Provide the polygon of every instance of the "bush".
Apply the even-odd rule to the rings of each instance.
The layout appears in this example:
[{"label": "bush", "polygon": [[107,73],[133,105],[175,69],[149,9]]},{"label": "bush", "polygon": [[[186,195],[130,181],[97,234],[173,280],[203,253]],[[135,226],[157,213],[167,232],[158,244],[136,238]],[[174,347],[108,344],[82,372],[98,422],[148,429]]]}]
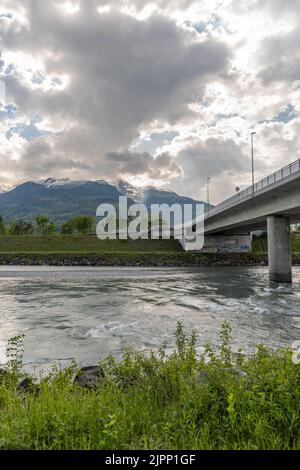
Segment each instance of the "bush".
[{"label": "bush", "polygon": [[75,233],[81,234],[82,235],[86,235],[92,233],[94,222],[94,220],[92,216],[79,216],[67,222],[62,225],[61,234],[64,235],[71,235]]},{"label": "bush", "polygon": [[233,354],[230,346],[231,330],[228,324],[222,325],[219,350],[215,350],[208,345],[199,357],[195,351],[196,339],[195,334],[187,335],[182,325],[178,323],[176,335],[176,349],[168,356],[164,348],[149,354],[132,350],[126,352],[120,362],[111,356],[100,362],[106,378],[104,384],[96,388],[84,389],[75,384],[76,364],[63,371],[56,368],[39,383],[39,393],[18,390],[17,386],[22,348],[18,338],[13,341],[17,364],[10,362],[7,372],[12,379],[3,381],[0,385],[0,449],[193,449],[300,449],[300,443],[300,367],[293,364],[289,350],[269,351],[261,346],[254,357],[246,357],[241,352]]},{"label": "bush", "polygon": [[6,230],[3,217],[4,216],[0,215],[0,235],[3,236],[5,235]]},{"label": "bush", "polygon": [[25,221],[21,219],[16,221],[11,221],[8,231],[9,231],[9,235],[16,236],[27,235],[31,235],[34,233],[34,229],[33,224],[29,221]]},{"label": "bush", "polygon": [[55,233],[56,227],[54,222],[50,221],[48,217],[42,215],[38,215],[36,218],[36,223],[38,228],[38,232],[44,236],[47,236],[52,235]]}]

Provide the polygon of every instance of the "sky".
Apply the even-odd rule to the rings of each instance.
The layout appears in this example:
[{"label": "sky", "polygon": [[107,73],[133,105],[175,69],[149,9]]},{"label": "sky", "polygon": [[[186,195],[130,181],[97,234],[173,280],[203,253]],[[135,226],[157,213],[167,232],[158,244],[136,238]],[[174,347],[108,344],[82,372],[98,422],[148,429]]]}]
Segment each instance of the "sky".
[{"label": "sky", "polygon": [[205,199],[207,177],[211,178],[210,188],[211,200],[215,204],[234,193],[237,186],[243,188],[251,184],[251,157],[250,134],[255,131],[255,176],[257,180],[300,157],[300,0],[79,0],[0,0],[0,82],[5,83],[6,97],[0,105],[0,184],[10,186],[26,181],[49,178],[125,180],[136,186],[155,186],[199,199]]}]

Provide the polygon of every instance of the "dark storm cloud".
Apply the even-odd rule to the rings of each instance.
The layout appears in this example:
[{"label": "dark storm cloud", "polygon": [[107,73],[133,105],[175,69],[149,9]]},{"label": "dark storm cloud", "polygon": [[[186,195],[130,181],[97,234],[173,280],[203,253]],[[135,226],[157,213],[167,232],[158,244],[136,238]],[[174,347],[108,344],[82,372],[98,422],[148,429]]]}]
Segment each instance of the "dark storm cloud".
[{"label": "dark storm cloud", "polygon": [[223,173],[232,171],[237,172],[246,170],[248,167],[248,157],[245,156],[241,148],[232,140],[224,141],[213,138],[210,138],[205,141],[200,141],[192,145],[187,147],[178,154],[178,161],[182,166],[186,174],[191,176],[196,174],[199,178],[201,175],[214,176],[219,175]]},{"label": "dark storm cloud", "polygon": [[248,155],[244,153],[243,149],[232,140],[219,140],[216,138],[209,138],[205,141],[200,141],[189,144],[179,153],[177,161],[182,169],[182,177],[175,181],[173,186],[176,191],[183,194],[187,194],[201,199],[206,198],[206,185],[207,177],[211,177],[213,182],[212,187],[213,200],[217,203],[216,195],[232,194],[236,186],[240,184],[242,175],[248,172],[251,164]]},{"label": "dark storm cloud", "polygon": [[126,151],[124,152],[112,152],[108,154],[106,158],[119,170],[119,174],[144,175],[150,178],[155,179],[169,178],[181,175],[182,171],[178,164],[176,163],[168,153],[163,153],[154,158],[154,157],[147,152],[138,153]]},{"label": "dark storm cloud", "polygon": [[[63,15],[57,7],[61,2],[55,0],[44,2],[37,0],[30,0],[23,2],[27,7],[28,28],[18,33],[8,30],[2,34],[2,43],[6,50],[21,51],[43,58],[46,74],[58,77],[65,73],[70,79],[70,85],[66,90],[46,93],[42,90],[31,90],[20,81],[17,74],[11,74],[8,87],[19,110],[28,114],[36,114],[65,122],[69,129],[58,140],[53,138],[49,158],[53,158],[53,145],[57,146],[57,154],[70,153],[80,162],[83,158],[94,168],[101,165],[101,171],[114,175],[115,169],[106,165],[105,156],[108,152],[129,146],[132,140],[138,136],[140,127],[155,120],[175,123],[192,114],[188,106],[196,92],[199,97],[204,83],[227,72],[230,55],[228,49],[215,39],[199,40],[197,34],[177,26],[175,22],[161,15],[154,15],[142,22],[133,17],[116,11],[103,15],[97,14],[96,7],[99,3],[92,0],[81,2],[81,12],[74,15]],[[25,159],[31,153],[29,147]]]},{"label": "dark storm cloud", "polygon": [[36,139],[25,147],[26,151],[24,156],[19,163],[19,171],[24,175],[31,175],[31,178],[46,177],[49,175],[55,174],[59,171],[64,170],[71,174],[74,169],[83,171],[90,169],[90,165],[81,159],[76,160],[76,154],[74,158],[69,154],[62,154],[57,152],[55,144],[52,139],[42,138]]},{"label": "dark storm cloud", "polygon": [[299,26],[292,31],[285,34],[268,37],[263,41],[261,50],[258,56],[262,69],[258,76],[265,82],[268,83],[275,81],[293,81],[300,80],[300,41]]}]

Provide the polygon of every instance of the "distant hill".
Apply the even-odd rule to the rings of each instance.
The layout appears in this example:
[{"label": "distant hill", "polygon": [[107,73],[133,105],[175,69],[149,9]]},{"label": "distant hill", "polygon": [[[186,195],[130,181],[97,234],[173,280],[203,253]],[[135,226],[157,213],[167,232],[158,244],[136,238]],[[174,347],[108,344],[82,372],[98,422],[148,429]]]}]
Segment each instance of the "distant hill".
[{"label": "distant hill", "polygon": [[8,191],[0,193],[0,214],[2,214],[6,222],[15,219],[32,219],[39,214],[43,214],[48,216],[59,224],[79,215],[90,215],[95,216],[97,207],[102,203],[106,203],[117,204],[120,195],[127,195],[129,199],[129,205],[135,202],[144,202],[149,208],[151,204],[162,203],[170,204],[177,203],[183,204],[188,203],[194,204],[202,202],[180,196],[173,192],[149,188],[144,189],[136,188],[125,182],[120,182],[115,185],[102,180],[94,181],[75,181],[67,179],[58,179],[50,178],[46,180],[26,182]]},{"label": "distant hill", "polygon": [[[180,196],[177,193],[169,191],[164,191],[153,188],[146,188],[143,194],[142,200],[147,207],[151,207],[151,204],[160,204],[164,203],[170,205],[177,203],[181,205],[188,204],[193,204],[201,202],[188,197]],[[208,204],[202,203],[206,206]]]}]

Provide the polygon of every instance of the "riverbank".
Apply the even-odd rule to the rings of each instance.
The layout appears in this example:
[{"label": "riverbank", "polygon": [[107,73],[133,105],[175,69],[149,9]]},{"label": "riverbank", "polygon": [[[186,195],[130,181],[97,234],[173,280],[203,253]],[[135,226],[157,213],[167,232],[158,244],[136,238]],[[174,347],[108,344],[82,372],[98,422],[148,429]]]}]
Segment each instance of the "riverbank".
[{"label": "riverbank", "polygon": [[0,236],[0,253],[12,253],[16,254],[21,253],[78,253],[76,254],[96,253],[100,254],[105,253],[117,253],[146,252],[183,252],[182,245],[176,240],[133,240],[129,239],[123,240],[100,240],[94,235],[85,235],[63,236],[58,234],[50,236],[39,236],[35,235],[27,236]]},{"label": "riverbank", "polygon": [[[228,266],[267,266],[268,262],[265,240],[253,240],[253,246],[255,251],[251,253],[188,253],[184,252],[178,240],[109,240],[101,241],[95,235],[77,236],[57,236],[12,236],[0,237],[0,265],[17,266],[90,266],[101,267],[105,266],[142,267],[150,266],[155,267]],[[294,236],[292,246],[294,251],[293,258],[293,265],[300,265],[299,237]]]},{"label": "riverbank", "polygon": [[[268,266],[268,257],[266,253],[247,253],[243,254],[225,253],[210,253],[206,254],[202,253],[170,252],[159,251],[155,252],[147,251],[149,252],[128,252],[78,253],[0,253],[0,265],[17,266],[75,266],[110,267],[114,266],[121,267],[180,267],[223,266],[236,266],[240,267],[255,266]],[[293,254],[293,265],[300,265],[300,253]]]},{"label": "riverbank", "polygon": [[260,449],[300,449],[300,366],[293,363],[291,351],[285,350],[271,352],[260,346],[254,358],[241,355],[233,355],[230,347],[231,333],[229,325],[225,323],[221,328],[219,348],[215,351],[209,346],[201,356],[196,355],[195,349],[196,339],[194,335],[187,335],[179,323],[176,332],[176,348],[173,354],[166,356],[163,349],[157,354],[146,354],[135,351],[127,352],[119,362],[112,357],[100,362],[98,368],[78,371],[75,364],[66,370],[55,369],[38,383],[31,377],[22,375],[22,338],[15,338],[10,342],[11,354],[10,362],[0,373],[0,449],[30,449],[47,450],[80,449],[84,450],[99,449],[127,450],[142,449],[206,449]]}]

